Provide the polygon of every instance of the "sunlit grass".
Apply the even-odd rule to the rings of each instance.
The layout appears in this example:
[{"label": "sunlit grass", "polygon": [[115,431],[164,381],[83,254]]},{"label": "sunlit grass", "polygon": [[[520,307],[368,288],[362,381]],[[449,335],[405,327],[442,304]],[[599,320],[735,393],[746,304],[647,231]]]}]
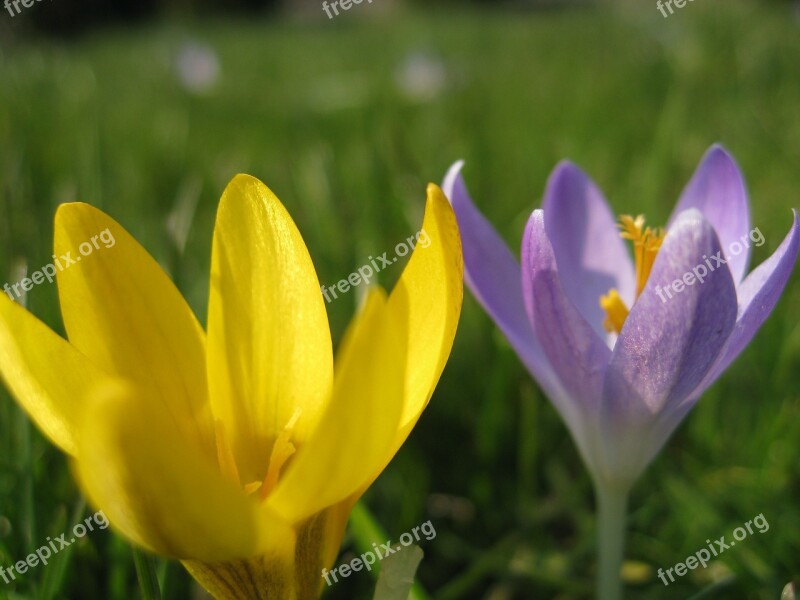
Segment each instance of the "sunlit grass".
[{"label": "sunlit grass", "polygon": [[[384,20],[338,19],[335,23],[241,22],[166,24],[141,30],[104,32],[73,43],[32,42],[2,51],[0,62],[0,285],[18,258],[35,270],[50,261],[53,217],[57,203],[78,199],[100,206],[121,222],[170,270],[201,320],[205,320],[211,232],[218,195],[235,172],[248,172],[264,180],[285,203],[303,233],[323,283],[336,281],[415,232],[423,210],[425,183],[439,180],[454,159],[464,158],[473,197],[516,251],[529,211],[539,203],[547,174],[560,158],[571,157],[596,178],[618,214],[647,207],[648,223],[663,224],[706,146],[721,140],[738,158],[750,187],[753,223],[767,238],[753,257],[757,265],[779,244],[790,225],[790,207],[800,205],[800,39],[797,20],[754,2],[716,4],[708,0],[664,20],[653,6],[537,14],[441,10],[431,14],[401,13]],[[410,440],[365,500],[390,538],[432,518],[439,536],[426,549],[419,579],[432,598],[590,598],[594,573],[594,510],[590,483],[562,423],[469,293],[455,349],[433,401]],[[685,599],[730,573],[736,580],[709,598],[775,600],[786,582],[798,575],[800,550],[800,283],[795,275],[777,309],[749,349],[708,393],[633,491],[627,552],[631,599]],[[4,392],[0,392],[0,567],[23,558],[50,537],[66,531],[85,512],[65,461],[22,417]],[[19,598],[127,599],[137,595],[131,550],[106,531],[78,543],[57,565],[36,568],[12,587],[0,582],[0,598],[13,589]],[[666,589],[656,575],[761,512],[771,530],[748,538],[708,570],[697,570]],[[184,41],[206,43],[218,53],[222,73],[216,87],[202,96],[187,93],[174,75],[174,59]],[[174,209],[198,202],[184,252],[177,251],[165,226]],[[55,286],[42,285],[28,295],[30,309],[60,329]],[[189,598],[189,580],[175,564],[162,567],[166,598]],[[358,293],[327,304],[336,340],[355,308]],[[330,589],[330,598],[369,597],[370,577],[358,574]],[[410,89],[407,80],[420,72],[443,76],[442,85]],[[381,273],[385,285],[399,275],[400,268]]]}]

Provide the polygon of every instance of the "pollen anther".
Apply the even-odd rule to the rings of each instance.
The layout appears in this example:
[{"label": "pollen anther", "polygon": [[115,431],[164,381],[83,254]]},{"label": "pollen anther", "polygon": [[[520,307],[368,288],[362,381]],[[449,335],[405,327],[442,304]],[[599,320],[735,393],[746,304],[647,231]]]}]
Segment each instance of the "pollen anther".
[{"label": "pollen anther", "polygon": [[[632,242],[633,246],[636,276],[636,291],[634,304],[644,289],[665,235],[664,229],[645,227],[645,219],[643,215],[639,215],[635,218],[629,215],[622,215],[619,220],[620,236]],[[611,288],[608,293],[600,297],[600,305],[607,314],[603,324],[606,331],[620,333],[623,325],[630,311],[615,288]]]},{"label": "pollen anther", "polygon": [[665,233],[662,228],[655,228],[645,227],[645,220],[644,215],[638,215],[635,219],[629,215],[621,215],[619,222],[620,234],[623,239],[631,240],[633,244],[636,273],[636,298],[640,295],[644,288],[649,277],[656,256],[663,241]]}]

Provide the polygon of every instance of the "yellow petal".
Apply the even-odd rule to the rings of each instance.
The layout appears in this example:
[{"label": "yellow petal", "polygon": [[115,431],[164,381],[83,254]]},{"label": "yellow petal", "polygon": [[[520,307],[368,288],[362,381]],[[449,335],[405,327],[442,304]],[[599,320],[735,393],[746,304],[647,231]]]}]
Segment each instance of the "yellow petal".
[{"label": "yellow petal", "polygon": [[430,399],[451,351],[460,314],[463,297],[463,260],[460,237],[454,212],[440,188],[434,184],[428,184],[426,210],[422,228],[430,242],[425,246],[418,242],[407,266],[389,298],[389,310],[399,315],[406,322],[407,358],[404,407],[395,443],[395,451],[402,445]]},{"label": "yellow petal", "polygon": [[275,556],[294,547],[294,531],[254,497],[245,495],[239,487],[223,478],[216,465],[193,440],[186,438],[165,405],[146,402],[131,388],[114,385],[95,395],[90,410],[80,426],[77,467],[81,484],[94,504],[105,512],[113,527],[134,542],[162,555],[182,559],[216,562],[268,553]]},{"label": "yellow petal", "polygon": [[215,417],[224,422],[243,483],[264,479],[274,441],[300,408],[300,416],[293,429],[293,439],[301,444],[315,427],[330,393],[332,378],[332,351],[328,322],[318,280],[306,247],[293,221],[276,196],[261,182],[251,176],[237,175],[227,187],[219,205],[213,243],[208,322],[208,364],[210,397]]},{"label": "yellow petal", "polygon": [[75,347],[108,372],[131,382],[142,391],[141,401],[162,403],[175,413],[212,455],[215,451],[212,424],[207,410],[204,334],[194,315],[175,286],[152,257],[117,223],[102,211],[82,203],[70,203],[59,206],[55,221],[55,251],[59,294],[64,324],[70,341]]},{"label": "yellow petal", "polygon": [[376,287],[369,294],[363,311],[355,318],[346,335],[337,358],[335,385],[332,400],[314,435],[300,448],[267,503],[288,520],[298,522],[320,510],[342,501],[363,485],[373,472],[388,461],[388,452],[394,440],[402,408],[404,371],[405,345],[396,316],[388,312],[385,293]]},{"label": "yellow petal", "polygon": [[98,384],[105,375],[84,356],[30,313],[0,293],[0,374],[12,394],[47,437],[68,454],[74,455],[76,451],[76,421],[83,410],[83,406],[92,386]]}]

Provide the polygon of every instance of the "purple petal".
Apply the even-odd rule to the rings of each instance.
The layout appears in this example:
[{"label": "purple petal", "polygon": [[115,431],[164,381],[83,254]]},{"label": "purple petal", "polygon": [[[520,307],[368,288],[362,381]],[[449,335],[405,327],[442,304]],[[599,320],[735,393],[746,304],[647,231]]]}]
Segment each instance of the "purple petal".
[{"label": "purple petal", "polygon": [[525,305],[534,331],[550,363],[569,394],[589,410],[597,406],[602,388],[603,377],[611,352],[566,294],[561,284],[560,275],[553,249],[545,228],[545,218],[542,210],[535,210],[531,216],[526,227],[522,248],[522,282]]},{"label": "purple petal", "polygon": [[[618,339],[606,374],[599,424],[600,455],[597,461],[601,477],[614,478],[629,483],[636,479],[678,425],[689,409],[680,403],[710,370],[734,326],[736,315],[736,291],[729,269],[724,265],[716,268],[704,275],[698,265],[704,265],[707,257],[722,256],[717,234],[699,211],[692,209],[680,215],[666,237],[644,290],[628,317]],[[676,292],[671,284],[688,274],[695,276],[693,283]]]},{"label": "purple petal", "polygon": [[793,211],[793,223],[789,232],[777,250],[765,261],[747,276],[738,289],[738,318],[720,359],[706,378],[691,396],[697,397],[721,374],[749,343],[776,305],[790,276],[796,262],[800,245],[800,222],[797,211]]},{"label": "purple petal", "polygon": [[[644,291],[631,311],[618,339],[608,368],[603,395],[603,411],[611,421],[646,422],[685,399],[710,370],[734,326],[736,318],[736,291],[727,265],[717,266],[713,257],[721,258],[720,244],[714,229],[698,210],[692,209],[681,214],[666,236]],[[675,283],[683,279],[681,291],[676,290]],[[710,272],[709,264],[716,269]]]},{"label": "purple petal", "polygon": [[563,396],[563,390],[540,346],[529,323],[524,306],[519,264],[491,225],[473,204],[460,172],[464,162],[459,161],[450,168],[443,183],[443,190],[454,208],[462,240],[465,270],[465,281],[478,301],[499,327],[531,374],[552,400]]},{"label": "purple petal", "polygon": [[706,152],[697,169],[684,191],[669,220],[668,227],[672,225],[682,211],[692,208],[698,209],[710,223],[717,233],[725,256],[729,259],[729,265],[734,281],[738,285],[742,279],[749,263],[750,249],[749,239],[750,223],[748,199],[744,179],[738,166],[731,155],[721,145],[714,145]]},{"label": "purple petal", "polygon": [[598,187],[586,174],[573,164],[565,161],[559,164],[549,178],[543,202],[545,228],[556,258],[560,281],[567,296],[600,336],[604,338],[608,335],[602,325],[606,315],[599,303],[600,296],[615,288],[628,306],[632,305],[635,293],[635,272],[629,253],[619,233],[613,213]]}]

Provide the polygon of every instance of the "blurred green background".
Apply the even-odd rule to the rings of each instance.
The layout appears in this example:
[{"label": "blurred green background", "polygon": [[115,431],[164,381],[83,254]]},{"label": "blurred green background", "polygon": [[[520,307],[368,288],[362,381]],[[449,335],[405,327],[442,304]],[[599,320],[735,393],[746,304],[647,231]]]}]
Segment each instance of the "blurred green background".
[{"label": "blurred green background", "polygon": [[[33,270],[50,261],[53,217],[58,203],[82,199],[103,209],[129,230],[169,270],[203,323],[205,318],[211,236],[216,205],[225,185],[237,171],[263,179],[284,202],[304,235],[322,284],[332,284],[420,229],[426,182],[439,182],[453,160],[466,159],[465,177],[477,203],[516,252],[529,212],[539,204],[547,175],[560,158],[569,157],[585,168],[606,192],[615,212],[645,213],[650,224],[663,224],[706,147],[718,140],[741,162],[751,192],[752,220],[767,239],[752,257],[757,265],[779,245],[789,228],[800,187],[800,15],[794,3],[696,0],[664,19],[653,2],[469,4],[459,2],[414,4],[375,0],[328,20],[317,1],[300,6],[172,6],[83,22],[54,0],[37,4],[14,17],[0,12],[0,283],[16,281],[11,272],[22,260]],[[595,509],[590,481],[563,423],[468,291],[455,347],[433,400],[408,442],[363,501],[392,539],[431,518],[438,536],[425,544],[419,581],[432,599],[581,599],[593,597]],[[795,274],[776,310],[745,353],[700,402],[632,492],[627,542],[627,599],[777,599],[784,584],[800,576],[800,282]],[[16,562],[87,515],[64,457],[50,446],[0,389],[0,567]],[[109,531],[95,533],[0,591],[0,598],[138,599],[130,548]],[[655,575],[762,512],[770,531],[750,536],[711,565],[665,587]],[[30,309],[62,333],[55,286],[39,285],[27,296]],[[179,564],[161,562],[165,598],[200,598]],[[369,598],[374,584],[363,571],[330,588],[328,599]],[[357,306],[358,292],[327,304],[336,343]],[[402,269],[400,264],[380,274],[381,282],[390,287]],[[348,534],[342,553],[355,552],[354,537]]]}]

